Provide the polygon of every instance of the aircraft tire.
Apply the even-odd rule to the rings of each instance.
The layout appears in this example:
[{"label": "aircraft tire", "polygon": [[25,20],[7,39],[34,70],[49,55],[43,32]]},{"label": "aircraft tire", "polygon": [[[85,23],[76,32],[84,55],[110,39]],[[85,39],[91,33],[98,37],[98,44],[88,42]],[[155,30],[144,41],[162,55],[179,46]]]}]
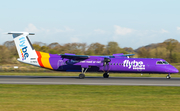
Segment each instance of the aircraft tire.
[{"label": "aircraft tire", "polygon": [[85,77],[85,74],[79,74],[79,78],[82,79],[86,78]]},{"label": "aircraft tire", "polygon": [[109,76],[109,74],[108,73],[104,73],[103,76],[104,78],[108,78]]},{"label": "aircraft tire", "polygon": [[171,78],[168,74],[166,77],[166,79],[170,79]]}]

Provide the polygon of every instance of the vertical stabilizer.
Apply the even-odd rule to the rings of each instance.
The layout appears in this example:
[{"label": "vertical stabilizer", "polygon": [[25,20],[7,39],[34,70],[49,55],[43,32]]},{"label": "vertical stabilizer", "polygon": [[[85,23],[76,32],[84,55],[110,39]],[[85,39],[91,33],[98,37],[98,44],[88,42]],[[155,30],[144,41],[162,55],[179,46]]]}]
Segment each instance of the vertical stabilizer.
[{"label": "vertical stabilizer", "polygon": [[38,62],[37,61],[38,56],[37,56],[36,52],[33,47],[28,37],[28,35],[34,35],[34,33],[22,32],[11,32],[7,34],[12,34],[13,36],[14,41],[19,55],[19,57],[18,61],[30,64],[39,66]]}]

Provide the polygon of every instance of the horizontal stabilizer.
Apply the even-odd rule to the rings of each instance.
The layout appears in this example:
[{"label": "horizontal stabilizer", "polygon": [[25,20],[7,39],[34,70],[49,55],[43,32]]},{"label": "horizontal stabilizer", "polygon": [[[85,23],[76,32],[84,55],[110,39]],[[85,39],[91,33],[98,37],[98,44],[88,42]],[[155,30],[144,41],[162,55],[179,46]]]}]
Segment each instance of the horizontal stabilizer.
[{"label": "horizontal stabilizer", "polygon": [[10,32],[7,34],[12,34],[13,36],[13,38],[15,38],[21,35],[27,36],[30,35],[35,35],[35,33],[23,32]]},{"label": "horizontal stabilizer", "polygon": [[[12,34],[21,35],[25,33],[26,33],[28,32],[10,32],[7,34]],[[35,33],[28,33],[29,36],[30,35],[35,35]]]}]

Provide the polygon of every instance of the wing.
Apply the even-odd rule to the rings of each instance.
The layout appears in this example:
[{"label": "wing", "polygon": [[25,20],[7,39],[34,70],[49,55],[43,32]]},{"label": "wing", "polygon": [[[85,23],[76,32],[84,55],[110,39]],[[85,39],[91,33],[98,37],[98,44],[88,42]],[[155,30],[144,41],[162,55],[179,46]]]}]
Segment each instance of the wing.
[{"label": "wing", "polygon": [[129,58],[127,57],[132,56],[136,54],[112,54],[114,55],[106,56],[100,56],[98,57],[109,58]]},{"label": "wing", "polygon": [[113,56],[119,56],[123,57],[132,56],[136,54],[127,54],[119,55],[113,54]]},{"label": "wing", "polygon": [[[71,54],[65,53],[67,54],[61,54],[59,55],[63,58],[75,60],[84,60],[90,58],[90,56],[86,55],[79,55]],[[125,57],[129,58],[127,57],[135,55],[136,54],[114,54],[111,56],[98,56],[96,57],[109,58],[127,58]],[[91,55],[91,57],[92,57],[92,56]]]},{"label": "wing", "polygon": [[66,54],[61,54],[59,55],[63,58],[77,60],[84,60],[90,58],[90,56],[84,55],[80,55]]}]

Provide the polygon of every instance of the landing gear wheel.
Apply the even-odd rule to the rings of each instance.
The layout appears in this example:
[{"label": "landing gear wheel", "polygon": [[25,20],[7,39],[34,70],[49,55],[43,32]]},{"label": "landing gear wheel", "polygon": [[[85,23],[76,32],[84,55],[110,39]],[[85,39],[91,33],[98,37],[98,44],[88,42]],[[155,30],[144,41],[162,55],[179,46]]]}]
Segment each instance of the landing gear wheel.
[{"label": "landing gear wheel", "polygon": [[169,74],[168,76],[167,74],[166,79],[170,79],[171,78]]},{"label": "landing gear wheel", "polygon": [[85,74],[79,74],[79,78],[82,79],[86,78],[85,77]]},{"label": "landing gear wheel", "polygon": [[104,78],[108,78],[109,77],[109,73],[104,73],[103,76]]}]

